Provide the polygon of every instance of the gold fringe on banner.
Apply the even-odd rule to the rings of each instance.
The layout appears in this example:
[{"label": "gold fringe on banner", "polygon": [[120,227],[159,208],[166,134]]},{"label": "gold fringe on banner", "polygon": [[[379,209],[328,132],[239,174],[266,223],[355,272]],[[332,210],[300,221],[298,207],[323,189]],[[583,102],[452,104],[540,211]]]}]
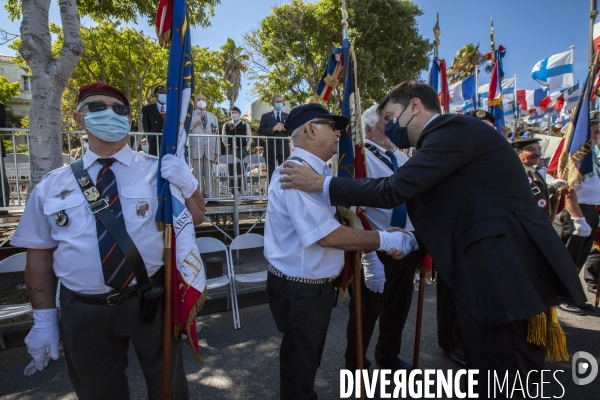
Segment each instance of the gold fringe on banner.
[{"label": "gold fringe on banner", "polygon": [[567,350],[566,339],[565,335],[559,323],[556,307],[549,307],[549,318],[550,320],[548,324],[546,344],[547,348],[547,354],[549,358],[555,361],[569,361],[569,354]]},{"label": "gold fringe on banner", "polygon": [[[186,331],[189,332],[192,323],[196,324],[195,323],[195,319],[197,314],[202,308],[206,300],[208,292],[206,287],[205,287],[200,297],[195,304],[189,314],[186,323]],[[181,322],[173,327],[173,333],[175,338],[180,339],[182,332]],[[198,354],[195,354],[195,358],[198,363],[202,364],[203,360],[201,354],[201,349],[198,344]],[[191,335],[186,335],[190,346],[194,349]]]},{"label": "gold fringe on banner", "polygon": [[527,341],[534,344],[546,346],[547,330],[547,324],[546,315],[543,311],[542,313],[528,318],[528,328]]}]

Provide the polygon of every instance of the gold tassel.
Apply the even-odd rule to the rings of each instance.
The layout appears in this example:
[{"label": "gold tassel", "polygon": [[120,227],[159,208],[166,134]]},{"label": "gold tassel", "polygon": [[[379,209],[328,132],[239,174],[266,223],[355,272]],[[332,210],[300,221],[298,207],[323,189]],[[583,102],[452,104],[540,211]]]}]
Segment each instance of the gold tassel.
[{"label": "gold tassel", "polygon": [[158,232],[163,232],[164,230],[164,222],[160,221],[162,222],[155,222],[155,225]]},{"label": "gold tassel", "polygon": [[546,314],[543,312],[539,314],[528,318],[528,326],[527,341],[534,344],[546,346],[547,328]]},{"label": "gold tassel", "polygon": [[547,354],[549,358],[555,361],[569,361],[569,354],[567,350],[566,339],[565,335],[559,323],[556,307],[549,307],[549,318],[550,320],[548,324],[546,344],[547,342]]}]

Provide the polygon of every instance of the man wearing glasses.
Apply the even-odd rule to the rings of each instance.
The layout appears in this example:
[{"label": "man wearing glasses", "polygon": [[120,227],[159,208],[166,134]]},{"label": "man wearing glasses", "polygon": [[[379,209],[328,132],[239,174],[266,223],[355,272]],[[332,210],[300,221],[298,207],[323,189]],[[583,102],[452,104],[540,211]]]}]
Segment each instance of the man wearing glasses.
[{"label": "man wearing glasses", "polygon": [[[265,256],[270,263],[266,290],[272,315],[278,329],[283,335],[280,351],[280,399],[313,399],[317,397],[313,388],[316,374],[322,355],[332,309],[335,301],[332,280],[339,275],[344,263],[344,251],[395,251],[396,260],[418,248],[415,237],[409,233],[397,231],[367,231],[350,228],[340,224],[336,218],[336,208],[329,205],[328,199],[321,193],[307,193],[296,190],[283,190],[280,181],[281,166],[274,171],[270,184],[265,224]],[[293,155],[289,160],[306,165],[318,175],[330,176],[331,170],[325,163],[337,153],[340,133],[348,124],[348,118],[330,114],[321,104],[311,103],[293,108],[286,121],[286,130],[291,132],[295,148]]]},{"label": "man wearing glasses", "polygon": [[[60,282],[61,331],[68,374],[79,399],[116,399],[129,398],[129,387],[125,373],[129,343],[133,344],[146,380],[149,399],[159,399],[162,394],[162,304],[151,321],[141,321],[139,281],[161,282],[163,260],[163,234],[155,228],[158,158],[134,151],[127,144],[131,121],[129,99],[119,90],[102,82],[82,86],[79,92],[79,104],[72,117],[88,135],[89,147],[80,161],[74,163],[87,172],[75,177],[76,170],[66,166],[48,173],[34,189],[12,240],[12,245],[28,248],[25,280],[33,310],[35,324],[25,341],[38,369],[42,370],[47,359],[46,351],[54,359],[58,359],[59,325],[55,300],[58,278]],[[174,156],[167,155],[163,159],[160,172],[163,178],[181,189],[187,207],[196,223],[201,223],[204,215],[204,201],[197,188],[197,183],[185,162]],[[173,341],[173,398],[188,398],[188,390],[179,343]],[[114,224],[112,230],[99,215],[108,208],[112,211]],[[128,236],[133,244],[126,248],[122,235]],[[137,260],[129,254],[136,251],[139,256]],[[95,204],[105,205],[97,209]]]}]

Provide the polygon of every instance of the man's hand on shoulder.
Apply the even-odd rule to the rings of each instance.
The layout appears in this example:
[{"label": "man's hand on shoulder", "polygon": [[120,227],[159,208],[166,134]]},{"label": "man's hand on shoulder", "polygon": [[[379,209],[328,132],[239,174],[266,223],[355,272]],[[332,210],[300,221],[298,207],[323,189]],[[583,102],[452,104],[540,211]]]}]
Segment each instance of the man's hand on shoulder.
[{"label": "man's hand on shoulder", "polygon": [[303,163],[304,165],[291,161],[286,161],[282,166],[280,182],[282,182],[281,188],[286,189],[296,189],[307,192],[322,192],[325,179],[325,176],[317,174],[313,169]]}]

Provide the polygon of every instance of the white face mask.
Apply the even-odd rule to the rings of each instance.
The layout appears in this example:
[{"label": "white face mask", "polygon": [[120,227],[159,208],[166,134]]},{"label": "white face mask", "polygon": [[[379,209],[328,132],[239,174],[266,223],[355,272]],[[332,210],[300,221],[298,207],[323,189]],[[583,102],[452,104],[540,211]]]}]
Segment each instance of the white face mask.
[{"label": "white face mask", "polygon": [[231,116],[233,121],[238,121],[240,118],[240,114],[236,113],[232,113]]},{"label": "white face mask", "polygon": [[207,103],[203,100],[199,100],[196,104],[198,108],[203,110],[206,109]]}]

